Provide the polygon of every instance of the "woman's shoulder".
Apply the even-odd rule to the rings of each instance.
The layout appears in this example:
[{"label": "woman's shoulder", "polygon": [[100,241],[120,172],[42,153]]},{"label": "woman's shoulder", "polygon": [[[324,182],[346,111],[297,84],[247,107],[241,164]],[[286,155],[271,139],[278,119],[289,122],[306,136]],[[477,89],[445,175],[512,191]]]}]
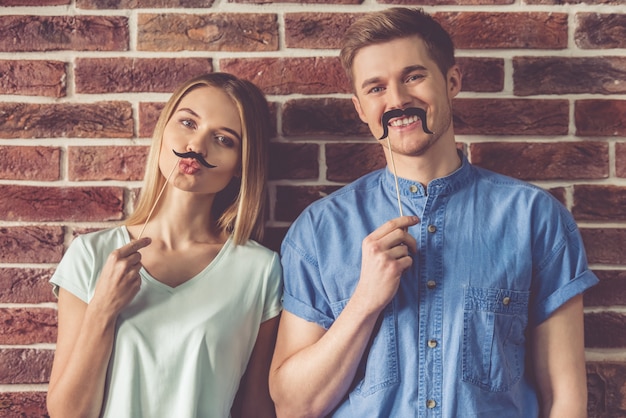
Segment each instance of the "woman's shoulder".
[{"label": "woman's shoulder", "polygon": [[79,244],[88,249],[94,249],[103,250],[107,248],[115,249],[129,242],[129,236],[127,231],[124,226],[118,226],[104,229],[87,231],[76,235],[72,242],[73,246]]},{"label": "woman's shoulder", "polygon": [[276,257],[277,257],[277,253],[273,250],[254,240],[250,239],[245,243],[238,245],[231,243],[233,250],[242,255],[253,257],[257,259],[267,260],[271,260]]}]

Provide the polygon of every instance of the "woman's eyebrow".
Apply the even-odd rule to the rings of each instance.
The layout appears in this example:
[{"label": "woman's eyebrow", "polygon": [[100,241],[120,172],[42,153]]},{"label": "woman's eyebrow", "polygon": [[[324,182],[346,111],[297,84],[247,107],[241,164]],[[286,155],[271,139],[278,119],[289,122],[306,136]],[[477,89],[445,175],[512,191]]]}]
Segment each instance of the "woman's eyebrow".
[{"label": "woman's eyebrow", "polygon": [[[219,129],[227,132],[236,137],[240,142],[242,141],[241,136],[239,133],[232,129],[224,126],[219,128],[217,129]],[[185,108],[181,108],[176,111],[179,112],[184,112],[188,113],[197,118],[201,117],[195,112],[191,109],[186,107]]]}]

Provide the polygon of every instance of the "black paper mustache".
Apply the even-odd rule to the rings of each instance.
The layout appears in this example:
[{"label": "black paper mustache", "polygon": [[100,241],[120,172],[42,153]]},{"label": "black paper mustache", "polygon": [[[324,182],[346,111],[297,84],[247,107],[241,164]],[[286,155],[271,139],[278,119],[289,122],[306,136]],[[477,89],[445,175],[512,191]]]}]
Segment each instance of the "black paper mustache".
[{"label": "black paper mustache", "polygon": [[394,109],[386,112],[382,115],[381,122],[384,130],[382,135],[379,140],[385,139],[388,135],[388,124],[391,119],[403,116],[418,116],[420,119],[422,125],[422,129],[429,134],[433,134],[427,126],[426,115],[426,110],[419,108],[411,107],[404,109]]},{"label": "black paper mustache", "polygon": [[202,155],[191,151],[190,152],[182,153],[178,153],[177,151],[173,150],[172,150],[175,155],[181,158],[191,158],[196,160],[201,164],[208,168],[213,168],[217,167],[209,163],[204,159]]}]

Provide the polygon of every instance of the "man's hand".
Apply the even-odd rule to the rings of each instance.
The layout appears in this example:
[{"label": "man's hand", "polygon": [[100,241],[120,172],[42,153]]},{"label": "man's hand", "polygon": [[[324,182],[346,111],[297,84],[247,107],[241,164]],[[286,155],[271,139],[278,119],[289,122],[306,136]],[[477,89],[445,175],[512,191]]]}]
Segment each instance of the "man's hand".
[{"label": "man's hand", "polygon": [[417,244],[415,238],[407,232],[408,228],[418,223],[420,219],[414,216],[403,216],[387,222],[374,231],[363,240],[362,247],[362,259],[360,279],[354,295],[365,302],[365,306],[373,310],[380,311],[391,301],[398,289],[402,273],[413,264],[411,254],[417,253]]}]

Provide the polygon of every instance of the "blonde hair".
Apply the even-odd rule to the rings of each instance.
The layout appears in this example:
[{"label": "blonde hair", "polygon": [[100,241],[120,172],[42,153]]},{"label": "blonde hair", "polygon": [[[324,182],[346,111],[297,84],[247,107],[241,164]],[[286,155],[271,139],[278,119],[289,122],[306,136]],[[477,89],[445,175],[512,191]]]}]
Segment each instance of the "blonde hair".
[{"label": "blonde hair", "polygon": [[365,47],[407,37],[417,36],[423,40],[430,56],[436,63],[441,72],[445,76],[450,68],[455,65],[454,48],[453,42],[450,36],[443,27],[421,8],[413,8],[393,7],[377,12],[369,13],[352,24],[345,33],[342,40],[342,48],[340,52],[341,63],[351,83],[354,84],[352,68],[354,59],[358,51]]},{"label": "blonde hair", "polygon": [[239,112],[242,128],[241,161],[241,178],[233,178],[227,187],[217,194],[212,207],[212,215],[221,231],[231,234],[235,245],[243,244],[250,239],[260,241],[263,237],[265,217],[267,185],[269,139],[271,132],[269,107],[264,95],[253,83],[238,78],[230,74],[217,72],[206,74],[192,78],[177,88],[163,108],[154,130],[144,178],[144,184],[135,209],[126,221],[125,225],[137,225],[145,222],[159,192],[166,180],[159,168],[159,159],[164,129],[183,97],[191,91],[199,87],[207,86],[221,89],[232,99]]}]

